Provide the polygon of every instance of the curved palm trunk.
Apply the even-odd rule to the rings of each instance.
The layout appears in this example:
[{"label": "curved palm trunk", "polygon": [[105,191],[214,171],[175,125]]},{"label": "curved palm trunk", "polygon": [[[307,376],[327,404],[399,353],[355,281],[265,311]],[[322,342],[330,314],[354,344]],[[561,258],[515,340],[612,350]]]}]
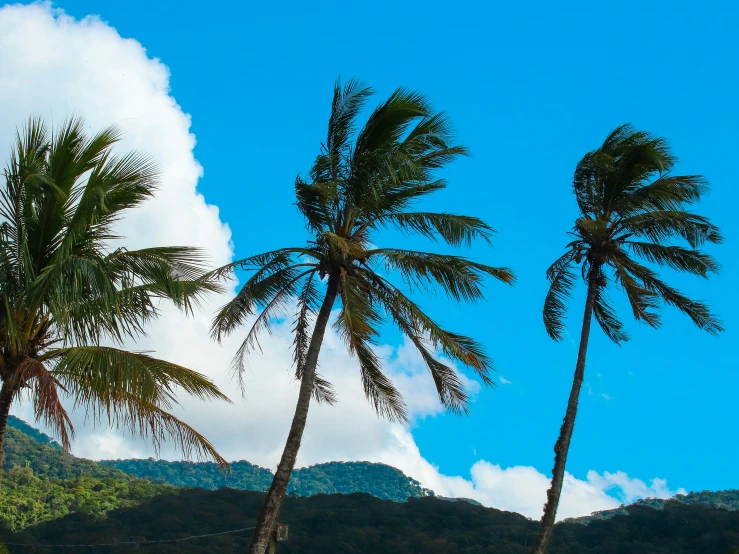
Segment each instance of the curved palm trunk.
[{"label": "curved palm trunk", "polygon": [[593,309],[598,286],[591,277],[588,281],[588,287],[577,362],[566,412],[560,431],[559,437],[554,447],[555,457],[551,486],[548,491],[540,528],[531,552],[533,554],[545,554],[551,539],[557,510],[561,494],[568,452],[574,428],[578,405],[579,396],[584,377],[584,371]]},{"label": "curved palm trunk", "polygon": [[4,457],[4,442],[6,434],[8,418],[10,409],[15,391],[15,389],[7,379],[0,389],[0,488],[2,484],[2,480]]},{"label": "curved palm trunk", "polygon": [[291,427],[281,459],[263,505],[259,514],[249,550],[249,554],[265,554],[277,521],[279,510],[286,493],[290,477],[295,464],[305,426],[314,385],[318,357],[332,308],[338,292],[338,280],[332,275],[329,279],[326,294],[319,312],[306,356],[299,394],[295,412]]}]

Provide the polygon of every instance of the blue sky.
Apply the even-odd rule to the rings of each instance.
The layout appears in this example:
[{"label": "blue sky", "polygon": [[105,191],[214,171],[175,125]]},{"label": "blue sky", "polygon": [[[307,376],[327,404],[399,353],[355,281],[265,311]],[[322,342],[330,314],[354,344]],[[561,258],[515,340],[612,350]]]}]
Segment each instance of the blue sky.
[{"label": "blue sky", "polygon": [[[68,1],[57,4],[75,18],[97,13],[123,36],[135,38],[171,69],[172,94],[192,119],[198,143],[194,153],[206,172],[198,187],[209,203],[216,204],[232,230],[237,257],[302,241],[303,225],[291,202],[295,174],[307,171],[325,131],[333,81],[339,76],[360,78],[378,88],[378,100],[401,84],[424,92],[453,119],[459,138],[474,154],[444,171],[450,190],[429,201],[426,207],[481,216],[500,231],[493,248],[477,247],[466,253],[482,261],[514,268],[520,280],[513,290],[491,282],[487,304],[458,307],[436,297],[422,303],[452,329],[473,335],[486,345],[509,384],[481,392],[469,418],[443,416],[423,420],[412,432],[424,456],[448,474],[464,473],[480,457],[505,466],[527,463],[548,474],[574,365],[574,343],[553,344],[544,333],[540,313],[546,286],[544,271],[563,249],[575,210],[569,184],[575,164],[585,152],[598,146],[609,130],[625,121],[669,138],[681,162],[677,171],[706,174],[714,190],[699,209],[724,229],[726,243],[713,249],[724,270],[709,282],[670,277],[683,290],[710,303],[725,320],[727,332],[717,338],[702,334],[672,310],[665,311],[663,329],[656,331],[628,322],[633,339],[621,348],[610,345],[598,330],[592,336],[584,393],[567,469],[582,478],[587,470],[620,471],[646,479],[658,476],[689,490],[738,488],[739,447],[735,404],[739,387],[736,246],[739,230],[734,211],[739,120],[736,25],[739,21],[739,5],[733,2],[711,3],[651,2],[528,4],[412,2],[335,3],[129,2],[109,3]],[[579,335],[581,299],[575,299],[568,329],[573,338]]]}]

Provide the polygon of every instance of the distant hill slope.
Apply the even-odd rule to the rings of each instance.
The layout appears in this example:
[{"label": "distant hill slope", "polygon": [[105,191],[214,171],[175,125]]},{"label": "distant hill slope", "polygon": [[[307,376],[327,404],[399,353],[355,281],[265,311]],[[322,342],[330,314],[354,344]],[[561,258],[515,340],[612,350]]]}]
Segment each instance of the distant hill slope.
[{"label": "distant hill slope", "polygon": [[4,468],[9,469],[15,466],[31,468],[35,476],[43,478],[56,479],[67,479],[84,475],[92,477],[125,477],[124,473],[116,469],[83,458],[79,458],[65,453],[53,444],[42,442],[20,430],[13,421],[13,426],[9,425],[6,432]]},{"label": "distant hill slope", "polygon": [[[304,554],[322,552],[334,554],[493,554],[527,554],[538,524],[518,514],[474,506],[464,502],[447,502],[434,498],[411,499],[404,503],[385,501],[363,494],[347,495],[319,495],[307,498],[291,497],[286,500],[280,520],[289,525],[289,540],[279,544],[279,554]],[[251,527],[263,498],[263,493],[225,489],[214,491],[172,488],[135,506],[110,511],[104,519],[78,513],[30,527],[18,535],[0,530],[0,541],[30,544],[86,544],[150,540],[164,540]],[[705,505],[670,502],[661,511],[642,506],[630,506],[627,514],[589,524],[565,523],[556,525],[550,554],[658,554],[672,552],[684,554],[734,554],[739,546],[739,512],[711,508]],[[180,542],[156,544],[153,551],[159,554],[189,554],[245,551],[249,535],[247,531]],[[133,551],[133,546],[85,548],[85,552],[104,554]],[[17,552],[41,550],[29,548]]]},{"label": "distant hill slope", "polygon": [[[121,477],[123,473],[169,485],[214,490],[224,487],[265,492],[270,485],[273,475],[271,471],[244,461],[233,462],[230,473],[224,474],[216,464],[205,462],[200,463],[146,459],[112,460],[95,462],[63,453],[57,443],[44,434],[17,418],[11,418],[6,445],[5,467],[20,466],[29,466],[37,477],[65,479],[85,475],[93,477]],[[415,498],[434,495],[433,491],[428,490],[396,468],[382,464],[366,462],[331,462],[294,470],[288,491],[290,495],[305,496],[324,494],[364,492],[382,499],[404,502],[410,497]]]},{"label": "distant hill slope", "polygon": [[47,435],[18,418],[12,415],[8,415],[8,426],[17,429],[31,438],[40,443],[58,450],[62,449],[61,445],[56,441]]},{"label": "distant hill slope", "polygon": [[609,519],[617,515],[624,515],[628,514],[628,510],[633,507],[646,507],[659,510],[663,510],[668,503],[701,504],[715,508],[733,511],[739,510],[739,490],[728,490],[726,491],[709,491],[693,492],[686,494],[679,494],[669,499],[647,498],[638,500],[632,504],[614,509],[596,512],[588,516],[574,518],[570,518],[570,521],[583,523],[589,523],[593,521]]},{"label": "distant hill slope", "polygon": [[[415,498],[434,495],[432,491],[423,488],[420,484],[397,469],[383,464],[364,462],[331,462],[294,470],[287,493],[299,496],[312,496],[316,494],[349,494],[357,492],[364,492],[381,499],[403,502],[410,497]],[[176,486],[215,490],[226,487],[244,490],[266,491],[270,485],[273,475],[271,471],[244,461],[232,462],[230,473],[224,474],[215,463],[174,462],[150,459],[108,460],[99,463],[132,475]]]}]

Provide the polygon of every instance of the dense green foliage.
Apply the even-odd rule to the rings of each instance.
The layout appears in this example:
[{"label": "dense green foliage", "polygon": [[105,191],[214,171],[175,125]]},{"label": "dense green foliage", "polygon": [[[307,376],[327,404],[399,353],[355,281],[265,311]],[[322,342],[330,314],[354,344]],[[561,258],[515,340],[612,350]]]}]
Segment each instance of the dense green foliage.
[{"label": "dense green foliage", "polygon": [[112,510],[124,507],[132,507],[149,498],[171,488],[154,484],[147,480],[130,478],[124,475],[113,477],[96,477],[85,475],[63,480],[38,478],[30,467],[15,466],[4,473],[0,498],[0,525],[8,529],[17,530],[42,522],[60,518],[74,512],[94,517],[99,517]]},{"label": "dense green foliage", "polygon": [[[75,457],[47,444],[49,437],[14,417],[13,427],[9,428],[6,446],[5,469],[15,466],[30,467],[38,477],[65,479],[84,475],[98,477],[114,477],[123,478],[127,474],[170,485],[215,490],[224,487],[265,492],[274,476],[270,470],[242,461],[232,463],[230,472],[224,473],[217,464],[210,462],[171,461],[147,459],[113,460],[97,462]],[[289,489],[291,495],[310,496],[321,493],[326,494],[364,492],[382,499],[404,501],[411,497],[420,497],[434,494],[397,469],[383,464],[364,462],[332,462],[295,470]],[[34,439],[19,428],[27,428],[34,432]]]},{"label": "dense green foliage", "polygon": [[679,494],[670,499],[650,498],[639,499],[633,504],[629,506],[622,506],[618,508],[594,513],[592,515],[578,518],[573,518],[572,521],[578,521],[582,523],[588,523],[597,520],[609,519],[617,515],[624,515],[628,513],[628,510],[635,506],[644,506],[659,510],[663,509],[669,503],[680,502],[686,504],[703,504],[715,508],[734,511],[739,510],[739,490],[728,490],[724,491],[709,491],[693,492],[686,494]]},{"label": "dense green foliage", "polygon": [[29,467],[37,477],[53,479],[65,479],[77,477],[82,475],[100,478],[112,477],[125,478],[125,474],[117,470],[83,458],[77,458],[58,449],[39,442],[15,428],[9,427],[6,434],[4,468],[9,469],[15,466]]},{"label": "dense green foliage", "polygon": [[[289,540],[280,544],[280,554],[328,552],[335,554],[383,553],[454,554],[515,554],[527,552],[536,531],[536,523],[518,514],[474,506],[464,502],[446,502],[433,498],[412,499],[405,503],[383,501],[364,494],[287,498],[280,518],[289,525]],[[263,497],[262,493],[231,490],[207,491],[192,489],[172,489],[171,493],[156,495],[136,507],[110,511],[105,518],[79,513],[31,527],[18,535],[0,531],[0,540],[15,543],[74,544],[174,538],[251,527]],[[660,554],[668,552],[729,554],[739,543],[739,512],[716,509],[704,505],[667,502],[662,511],[640,506],[629,507],[629,516],[619,516],[585,525],[569,523],[556,525],[551,552],[555,554]],[[163,554],[244,552],[249,536],[249,531],[141,548]],[[88,548],[85,552],[104,554],[130,551],[132,546]],[[17,548],[19,552],[34,552],[40,549]]]},{"label": "dense green foliage", "polygon": [[268,488],[273,476],[272,472],[267,469],[257,466],[245,461],[231,462],[231,472],[224,473],[218,465],[211,462],[169,461],[150,458],[144,459],[105,460],[99,463],[104,466],[118,469],[128,474],[179,487],[201,488],[208,490],[215,490],[225,487],[245,490],[264,491]]},{"label": "dense green foliage", "polygon": [[8,419],[8,426],[17,429],[37,442],[51,447],[57,449],[62,449],[61,445],[52,438],[18,418],[9,414]]},{"label": "dense green foliage", "polygon": [[[288,490],[290,495],[305,496],[325,494],[365,492],[378,498],[402,502],[409,498],[433,495],[432,491],[425,489],[416,481],[410,478],[397,469],[383,464],[364,462],[332,462],[294,470]],[[244,461],[231,463],[231,472],[224,474],[215,463],[174,462],[150,459],[144,460],[108,460],[101,463],[129,474],[176,486],[216,490],[223,487],[256,491],[267,491],[274,475],[271,471]]]},{"label": "dense green foliage", "polygon": [[17,133],[0,186],[0,292],[0,461],[10,407],[22,394],[33,407],[36,418],[52,429],[63,447],[68,449],[75,430],[62,400],[65,396],[92,421],[103,422],[152,440],[156,447],[166,440],[181,446],[185,455],[193,454],[226,464],[204,437],[169,412],[176,401],[174,389],[204,400],[227,399],[206,376],[146,354],[114,347],[145,334],[146,325],[161,315],[160,304],[166,299],[185,312],[191,312],[203,296],[221,288],[204,277],[204,252],[179,246],[129,250],[114,230],[119,220],[154,195],[159,175],[154,162],[135,152],[119,155],[113,152],[122,135],[113,126],[90,136],[80,118],[70,118],[52,128],[39,118],[30,118],[26,126]]},{"label": "dense green foliage", "polygon": [[410,498],[415,498],[432,495],[432,491],[423,488],[419,482],[410,478],[397,469],[383,464],[366,462],[332,462],[294,470],[288,492],[300,496],[312,496],[318,494],[349,494],[359,492],[367,493],[380,499],[391,500],[402,502]]},{"label": "dense green foliage", "polygon": [[[170,539],[252,526],[263,494],[234,490],[234,484],[268,486],[272,473],[247,462],[236,462],[233,475],[224,477],[216,464],[143,460],[119,460],[105,465],[72,456],[43,443],[45,435],[36,431],[34,439],[18,430],[23,421],[8,430],[6,466],[0,499],[0,539],[10,543],[91,543]],[[280,553],[334,552],[339,553],[416,553],[463,554],[528,552],[537,524],[520,515],[437,498],[412,498],[407,502],[386,502],[365,494],[305,496],[327,490],[333,492],[362,487],[391,499],[406,487],[412,497],[432,494],[394,468],[385,465],[357,462],[321,464],[296,471],[291,488],[293,495],[284,506],[281,519],[290,525],[290,540],[280,545]],[[563,554],[588,553],[730,553],[739,541],[739,491],[703,492],[680,495],[674,500],[644,499],[635,504],[557,525],[551,552]],[[249,532],[146,547],[158,552],[200,553],[244,550]],[[151,479],[188,483],[210,488],[231,487],[216,491],[176,488],[127,475],[121,469],[137,473],[147,470]],[[130,546],[91,548],[85,552],[127,552]],[[38,549],[15,547],[11,552],[32,552]]]}]

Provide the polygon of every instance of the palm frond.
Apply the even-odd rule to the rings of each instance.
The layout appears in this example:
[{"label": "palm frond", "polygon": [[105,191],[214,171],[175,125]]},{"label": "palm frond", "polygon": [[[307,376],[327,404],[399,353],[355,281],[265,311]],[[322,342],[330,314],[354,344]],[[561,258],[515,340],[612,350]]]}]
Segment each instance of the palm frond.
[{"label": "palm frond", "polygon": [[406,409],[402,397],[383,373],[378,359],[371,347],[375,342],[378,333],[377,329],[382,319],[381,315],[373,304],[368,288],[361,286],[361,282],[343,275],[340,284],[340,294],[342,306],[336,321],[335,325],[352,355],[356,356],[360,366],[360,371],[365,394],[377,413],[393,421],[407,421]]},{"label": "palm frond", "polygon": [[415,212],[407,212],[403,213],[392,214],[378,218],[372,227],[382,225],[392,225],[405,233],[417,233],[433,240],[440,237],[449,244],[453,246],[470,246],[474,240],[481,239],[490,244],[494,229],[478,218],[474,217],[443,213]]},{"label": "palm frond", "polygon": [[507,268],[497,268],[477,263],[462,257],[457,256],[396,249],[378,249],[366,252],[368,260],[374,257],[381,259],[389,269],[398,271],[403,279],[410,285],[417,286],[423,289],[427,289],[434,284],[440,285],[447,295],[458,301],[478,301],[483,298],[482,285],[483,276],[491,276],[503,282],[511,284],[515,279],[511,271]]},{"label": "palm frond", "polygon": [[173,392],[176,387],[197,398],[204,400],[229,400],[206,376],[181,366],[140,353],[102,346],[80,346],[48,350],[40,360],[54,363],[54,369],[50,372],[57,382],[73,395],[77,404],[94,409],[104,408],[108,414],[122,410],[125,406],[121,399],[133,397],[168,409],[177,403]]},{"label": "palm frond", "polygon": [[712,315],[709,308],[705,304],[690,299],[658,278],[652,270],[623,255],[618,261],[619,265],[635,279],[641,282],[643,288],[648,291],[655,297],[661,299],[667,304],[675,307],[689,317],[698,328],[715,335],[724,330],[722,323],[719,319]]},{"label": "palm frond", "polygon": [[567,307],[576,279],[573,269],[573,265],[576,255],[572,250],[562,256],[549,267],[546,274],[550,284],[544,303],[543,316],[546,331],[551,338],[557,341],[561,341],[566,327],[563,320],[566,315]]},{"label": "palm frond", "polygon": [[488,372],[492,369],[492,362],[485,353],[483,348],[471,338],[444,330],[415,303],[385,278],[373,272],[365,270],[363,274],[364,279],[371,287],[377,299],[388,312],[399,329],[410,329],[413,335],[428,337],[432,347],[451,359],[456,360],[473,369],[485,384],[493,384]]},{"label": "palm frond", "polygon": [[249,353],[255,349],[262,351],[258,340],[259,333],[265,331],[271,334],[271,325],[275,319],[287,314],[287,308],[291,300],[297,293],[300,282],[305,278],[311,279],[317,269],[312,268],[305,271],[291,271],[283,275],[285,279],[282,284],[280,290],[270,294],[268,302],[256,301],[263,304],[263,308],[252,324],[245,338],[242,342],[232,362],[232,369],[235,376],[237,376],[242,393],[245,391],[243,376],[246,368],[244,362]]},{"label": "palm frond", "polygon": [[707,242],[714,243],[721,243],[723,238],[718,228],[711,223],[709,219],[686,211],[665,210],[652,210],[631,216],[622,220],[618,226],[619,230],[627,234],[631,234],[648,239],[658,244],[666,244],[675,237],[680,237],[687,241],[692,248],[697,248]]},{"label": "palm frond", "polygon": [[655,292],[639,284],[630,274],[624,266],[628,261],[627,257],[623,256],[613,261],[615,269],[616,280],[623,288],[631,305],[634,317],[638,321],[643,321],[654,328],[660,327],[661,321],[659,316],[655,311],[659,306],[658,302],[659,298]]},{"label": "palm frond", "polygon": [[18,367],[16,378],[21,386],[26,386],[30,388],[36,421],[42,421],[60,440],[64,450],[69,451],[71,447],[71,440],[74,436],[74,429],[70,418],[63,406],[59,397],[58,389],[66,390],[48,370],[41,361],[33,358],[26,358]]},{"label": "palm frond", "polygon": [[287,265],[291,261],[289,256],[283,259],[274,260],[254,272],[234,298],[222,307],[216,315],[211,325],[211,336],[219,342],[223,336],[228,335],[245,322],[247,318],[254,314],[258,306],[265,306],[278,294],[293,283],[299,273],[307,267],[315,268],[315,264],[301,264]]},{"label": "palm frond", "polygon": [[711,256],[697,250],[683,248],[678,246],[668,246],[652,243],[633,241],[627,241],[626,244],[633,253],[649,262],[705,278],[711,273],[718,272],[719,266]]},{"label": "palm frond", "polygon": [[593,312],[595,318],[603,331],[610,340],[616,344],[620,344],[629,340],[628,334],[624,331],[624,327],[610,303],[606,291],[607,285],[601,286],[593,284],[596,288]]}]

